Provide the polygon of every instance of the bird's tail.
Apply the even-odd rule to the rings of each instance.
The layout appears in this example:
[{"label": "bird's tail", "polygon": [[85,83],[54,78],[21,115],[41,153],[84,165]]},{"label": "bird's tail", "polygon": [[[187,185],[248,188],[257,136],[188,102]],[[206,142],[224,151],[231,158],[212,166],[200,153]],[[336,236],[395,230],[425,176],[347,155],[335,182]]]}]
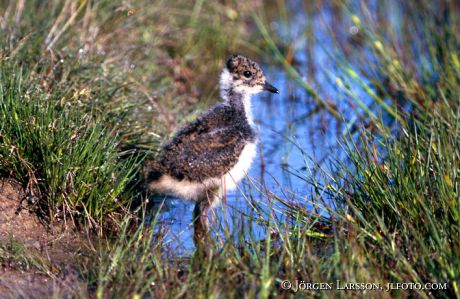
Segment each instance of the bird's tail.
[{"label": "bird's tail", "polygon": [[145,185],[148,186],[152,183],[160,179],[163,174],[162,168],[163,168],[159,162],[154,160],[150,160],[146,162],[145,163],[142,172]]}]

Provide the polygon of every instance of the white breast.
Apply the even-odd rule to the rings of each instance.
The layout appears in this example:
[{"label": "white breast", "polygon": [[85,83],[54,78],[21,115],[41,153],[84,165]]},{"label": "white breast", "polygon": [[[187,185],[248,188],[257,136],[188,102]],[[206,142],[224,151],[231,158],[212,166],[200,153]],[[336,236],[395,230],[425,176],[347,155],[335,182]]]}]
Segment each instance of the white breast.
[{"label": "white breast", "polygon": [[255,157],[257,153],[257,148],[256,143],[248,143],[243,149],[242,153],[240,155],[238,163],[227,173],[223,176],[223,182],[222,191],[227,191],[235,189],[237,184],[241,179],[247,175],[247,172]]}]

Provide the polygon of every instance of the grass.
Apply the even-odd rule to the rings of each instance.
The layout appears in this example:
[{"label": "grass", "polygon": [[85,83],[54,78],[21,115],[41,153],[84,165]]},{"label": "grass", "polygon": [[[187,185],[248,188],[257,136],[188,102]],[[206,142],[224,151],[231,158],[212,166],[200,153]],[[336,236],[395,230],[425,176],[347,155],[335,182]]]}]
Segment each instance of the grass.
[{"label": "grass", "polygon": [[69,217],[78,218],[77,222],[84,219],[91,226],[100,226],[104,216],[126,205],[129,198],[124,193],[136,174],[139,162],[134,158],[122,158],[130,153],[119,152],[119,141],[116,133],[94,121],[87,115],[77,110],[66,109],[60,105],[61,94],[57,91],[51,95],[42,94],[36,85],[28,83],[30,77],[17,66],[12,66],[5,63],[1,64],[0,106],[0,114],[3,120],[1,127],[0,164],[0,171],[20,179],[25,186],[31,200],[35,200],[49,219]]},{"label": "grass", "polygon": [[[288,36],[272,29],[271,22],[281,19],[288,28],[300,28],[289,3],[281,1],[261,7],[251,0],[242,8],[235,3],[217,3],[205,1],[170,3],[160,0],[154,6],[142,1],[134,3],[123,1],[55,1],[12,1],[2,5],[0,81],[0,172],[22,181],[31,202],[39,205],[48,220],[68,218],[105,233],[108,219],[118,228],[117,233],[99,238],[94,246],[96,250],[91,262],[76,266],[82,279],[97,298],[202,297],[397,297],[447,298],[460,297],[460,165],[460,66],[458,54],[458,7],[447,0],[437,4],[422,0],[416,9],[411,3],[392,1],[380,7],[337,1],[330,5],[306,6],[304,14],[317,21],[306,23],[299,36]],[[143,205],[137,218],[128,207],[140,197],[134,187],[144,157],[155,153],[159,144],[193,111],[204,109],[218,93],[206,83],[217,74],[222,59],[232,50],[275,58],[320,113],[344,127],[340,142],[347,159],[331,155],[328,164],[315,164],[315,172],[296,173],[314,190],[307,202],[300,196],[291,200],[254,183],[265,194],[262,203],[253,202],[256,217],[244,218],[235,238],[227,236],[209,245],[210,255],[204,256],[198,252],[186,257],[164,250],[160,220],[142,221],[151,212]],[[334,66],[326,70],[319,69],[306,79],[295,59],[300,51],[295,46],[305,39],[309,41],[306,52],[314,53],[320,35],[330,38],[333,48],[323,52]],[[334,287],[337,280],[343,283],[376,282],[385,289],[388,283],[441,283],[444,289],[428,291],[419,289],[344,291]],[[27,257],[19,245],[0,243],[1,260],[19,259],[31,268],[41,260]],[[333,290],[283,290],[284,280],[333,283]],[[308,203],[328,212],[328,218],[305,208]],[[261,241],[252,228],[256,222],[264,228],[265,234]],[[300,147],[306,161],[312,157]],[[328,13],[338,22],[327,22]]]},{"label": "grass", "polygon": [[52,267],[44,257],[38,253],[25,247],[21,242],[17,240],[13,237],[10,237],[9,240],[2,241],[0,244],[0,261],[3,265],[7,265],[14,269],[19,269],[22,271],[27,271],[32,269],[37,270],[53,278],[57,277],[53,273]]},{"label": "grass", "polygon": [[[337,68],[339,73],[335,75],[338,88],[351,98],[357,109],[373,126],[359,129],[358,139],[349,131],[342,143],[348,155],[347,162],[334,162],[329,173],[323,169],[323,175],[328,178],[324,184],[313,179],[311,183],[321,189],[317,195],[323,203],[325,197],[343,205],[338,210],[330,208],[330,212],[337,218],[342,219],[345,230],[335,230],[335,249],[330,257],[336,263],[328,269],[334,269],[324,281],[329,281],[334,278],[349,281],[447,282],[449,289],[445,292],[416,292],[420,296],[459,296],[459,217],[460,199],[458,190],[459,170],[457,163],[459,156],[459,65],[457,61],[458,39],[452,38],[457,26],[458,11],[453,10],[445,16],[435,32],[431,30],[436,26],[426,21],[427,15],[436,19],[437,9],[427,3],[422,9],[416,10],[420,17],[404,19],[404,24],[408,27],[417,28],[418,32],[409,31],[395,32],[398,21],[382,18],[378,26],[371,17],[379,14],[379,9],[374,9],[370,15],[354,7],[344,8],[345,14],[361,33],[363,55],[356,55],[367,64],[354,64],[346,56],[351,54],[343,44],[337,44],[335,51]],[[394,2],[395,15],[399,17],[407,16],[407,12],[414,8],[409,4]],[[286,59],[267,32],[264,37],[278,58],[286,65]],[[288,72],[301,81],[295,72]],[[417,55],[413,62],[408,58]],[[399,296],[407,296],[403,291]]]},{"label": "grass", "polygon": [[460,227],[458,192],[455,180],[458,184],[458,168],[456,164],[459,154],[458,134],[460,116],[458,108],[446,106],[452,109],[441,118],[435,117],[425,126],[414,125],[405,132],[402,138],[393,143],[389,140],[385,140],[385,154],[368,152],[363,154],[356,154],[352,157],[358,174],[354,176],[349,183],[351,187],[344,199],[349,209],[353,212],[361,230],[369,235],[381,252],[380,261],[389,264],[384,273],[399,280],[451,282],[450,288],[458,293],[458,283],[460,275],[458,253],[460,241],[458,231]]},{"label": "grass", "polygon": [[[230,6],[220,14],[200,14],[202,9],[219,11],[222,7],[217,4],[183,4],[175,6],[160,1],[156,6],[139,3],[135,6],[123,2],[101,1],[97,3],[65,1],[40,2],[10,1],[4,5],[2,24],[1,98],[0,109],[2,117],[0,154],[2,158],[0,168],[3,173],[18,178],[24,185],[33,201],[38,203],[50,220],[67,217],[76,218],[76,222],[83,220],[93,228],[100,228],[106,216],[126,207],[135,195],[132,191],[144,154],[155,151],[162,136],[169,134],[170,128],[177,126],[176,117],[188,112],[198,97],[197,92],[188,89],[192,68],[199,74],[215,73],[217,64],[199,64],[203,59],[214,61],[237,42],[225,28],[212,26],[232,12]],[[220,46],[212,52],[199,50],[209,45]],[[226,41],[216,40],[216,35],[230,35]],[[188,33],[176,32],[176,27],[187,28]],[[167,10],[173,17],[166,20],[162,17]],[[198,36],[203,37],[198,44],[192,41]],[[194,84],[204,80],[193,76]],[[203,97],[215,91],[209,90],[199,96]],[[186,17],[189,10],[194,13]],[[149,86],[155,86],[153,92]]]}]

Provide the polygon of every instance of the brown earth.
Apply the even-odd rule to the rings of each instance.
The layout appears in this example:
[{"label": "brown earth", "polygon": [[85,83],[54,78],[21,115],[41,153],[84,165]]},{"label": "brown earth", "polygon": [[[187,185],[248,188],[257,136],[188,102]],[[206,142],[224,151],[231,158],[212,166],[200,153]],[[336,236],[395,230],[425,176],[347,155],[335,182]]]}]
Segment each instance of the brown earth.
[{"label": "brown earth", "polygon": [[30,211],[25,204],[23,189],[20,184],[11,179],[0,178],[0,298],[49,298],[89,297],[87,285],[79,278],[76,265],[83,266],[90,261],[90,255],[96,251],[91,245],[89,235],[76,231],[70,223],[60,223],[46,224],[37,217],[36,213]]}]

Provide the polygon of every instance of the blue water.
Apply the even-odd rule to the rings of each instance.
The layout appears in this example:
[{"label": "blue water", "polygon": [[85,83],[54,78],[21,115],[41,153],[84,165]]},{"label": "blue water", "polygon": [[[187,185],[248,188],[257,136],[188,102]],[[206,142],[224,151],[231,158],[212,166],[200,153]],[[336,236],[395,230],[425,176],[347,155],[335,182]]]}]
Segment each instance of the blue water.
[{"label": "blue water", "polygon": [[[305,81],[326,101],[333,102],[340,114],[338,119],[325,109],[320,107],[306,91],[298,87],[279,64],[261,64],[269,81],[281,91],[279,95],[263,93],[253,97],[253,114],[259,130],[259,154],[252,166],[246,179],[239,184],[239,190],[228,194],[223,205],[215,210],[213,217],[214,236],[218,241],[225,242],[230,237],[237,237],[243,226],[247,232],[250,226],[251,237],[263,239],[267,233],[267,226],[251,220],[260,216],[257,210],[272,211],[281,223],[286,216],[271,198],[275,195],[285,200],[295,202],[310,210],[315,204],[317,214],[328,215],[315,200],[311,180],[322,182],[320,167],[328,168],[331,157],[346,161],[346,155],[341,146],[341,140],[347,137],[347,128],[357,125],[365,113],[353,105],[352,101],[337,84],[337,78],[342,78],[343,70],[338,69],[335,59],[336,48],[329,32],[334,16],[327,7],[310,18],[296,1],[292,1],[289,21],[275,20],[269,25],[277,31],[283,42],[291,45],[295,54],[295,68]],[[193,230],[191,226],[194,203],[172,198],[166,198],[160,216],[160,227],[165,236],[164,246],[178,253],[188,254],[194,250],[192,238]],[[340,22],[342,35],[336,38],[346,43],[360,33],[350,20],[345,19]],[[364,93],[360,94],[357,84],[349,83],[358,92],[357,96],[368,106],[372,100]],[[356,70],[353,65],[363,66],[357,57],[348,57],[351,69]],[[306,39],[304,32],[309,23],[315,38]],[[355,44],[356,50],[360,51],[360,44]],[[258,205],[260,209],[254,209],[253,205]]]},{"label": "blue water", "polygon": [[[228,229],[232,235],[238,235],[238,228],[244,224],[252,226],[253,237],[264,239],[266,234],[266,227],[249,221],[249,219],[258,217],[251,207],[251,201],[255,201],[264,207],[271,205],[267,200],[267,192],[276,194],[284,199],[302,201],[307,207],[310,203],[311,185],[291,172],[307,177],[316,164],[312,161],[326,160],[330,154],[341,149],[337,144],[337,133],[334,127],[330,127],[332,121],[328,115],[310,115],[315,105],[304,97],[294,94],[298,91],[290,85],[290,81],[283,72],[269,69],[267,75],[280,90],[280,95],[261,94],[253,98],[253,111],[255,122],[259,129],[259,152],[249,172],[248,177],[239,184],[239,190],[226,194],[226,202],[215,211],[216,215],[211,215],[214,221],[213,227],[225,227],[214,234],[221,236],[225,234],[221,231]],[[166,234],[164,246],[177,252],[186,254],[192,251],[194,247],[192,240],[193,229],[191,225],[194,203],[172,198],[165,198],[161,219],[161,227]],[[301,152],[294,143],[301,147]],[[233,223],[236,218],[239,222]]]}]

